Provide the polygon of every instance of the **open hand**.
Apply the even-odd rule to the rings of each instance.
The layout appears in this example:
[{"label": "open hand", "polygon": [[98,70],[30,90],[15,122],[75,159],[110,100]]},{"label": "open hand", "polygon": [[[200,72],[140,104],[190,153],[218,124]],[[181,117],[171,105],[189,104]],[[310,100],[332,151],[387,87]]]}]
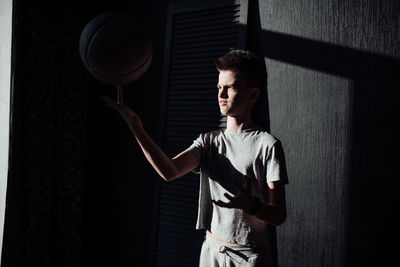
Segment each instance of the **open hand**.
[{"label": "open hand", "polygon": [[106,105],[114,109],[120,113],[120,114],[127,123],[133,132],[134,131],[140,128],[142,128],[142,122],[139,116],[131,109],[123,104],[122,88],[118,86],[118,98],[117,102],[110,98],[104,95],[101,96],[101,99],[106,102]]},{"label": "open hand", "polygon": [[238,190],[237,193],[233,196],[227,193],[223,195],[230,201],[226,202],[220,200],[214,201],[216,200],[212,200],[213,203],[221,207],[230,208],[236,208],[246,210],[246,211],[250,209],[254,206],[255,200],[251,195],[251,178],[247,176],[244,176],[244,183],[245,184],[241,185],[235,181],[234,184]]}]

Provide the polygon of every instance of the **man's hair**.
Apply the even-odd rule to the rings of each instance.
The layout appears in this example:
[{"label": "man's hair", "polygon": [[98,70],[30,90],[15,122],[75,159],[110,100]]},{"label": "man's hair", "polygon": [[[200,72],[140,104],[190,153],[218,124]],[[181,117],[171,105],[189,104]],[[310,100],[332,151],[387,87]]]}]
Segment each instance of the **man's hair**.
[{"label": "man's hair", "polygon": [[249,51],[243,50],[231,50],[224,55],[220,57],[215,60],[215,64],[218,71],[225,70],[230,70],[242,75],[241,78],[243,78],[246,86],[253,87],[259,87],[260,90],[263,90],[266,85],[266,81],[267,75],[264,61],[262,60],[253,53]]}]

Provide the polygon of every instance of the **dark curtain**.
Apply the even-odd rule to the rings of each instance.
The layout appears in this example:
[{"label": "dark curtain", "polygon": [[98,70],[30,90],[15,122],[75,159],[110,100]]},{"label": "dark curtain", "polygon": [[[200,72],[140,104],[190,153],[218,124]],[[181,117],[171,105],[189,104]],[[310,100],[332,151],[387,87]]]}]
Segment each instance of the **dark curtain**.
[{"label": "dark curtain", "polygon": [[3,247],[2,266],[81,266],[82,256],[83,193],[85,177],[86,145],[87,97],[86,80],[77,51],[77,43],[87,10],[77,1],[44,2],[30,1],[14,1],[13,50],[13,77],[10,158],[10,163]]},{"label": "dark curtain", "polygon": [[[161,25],[163,9],[153,10],[155,19],[148,15],[148,8],[151,4],[144,1],[48,1],[14,0],[13,21],[13,71],[10,158],[2,258],[2,267],[25,266],[132,266],[134,262],[146,266],[152,202],[152,174],[140,156],[137,146],[121,118],[101,102],[100,97],[103,93],[115,98],[113,88],[97,81],[84,69],[79,56],[79,37],[85,25],[98,14],[109,11],[123,11],[133,15],[147,27],[150,33],[155,25]],[[158,98],[148,96],[158,94],[157,90],[138,90],[144,86],[157,89],[158,78],[150,78],[153,73],[160,73],[158,61],[162,50],[155,45],[153,64],[146,77],[130,86],[125,95],[127,105],[136,105],[134,109],[144,116],[144,123],[150,133],[154,133],[157,122],[158,108],[152,113],[147,113],[146,106],[140,104],[146,97],[148,106],[157,107]],[[163,34],[157,33],[154,44],[162,43]],[[144,197],[141,192],[148,192]]]}]

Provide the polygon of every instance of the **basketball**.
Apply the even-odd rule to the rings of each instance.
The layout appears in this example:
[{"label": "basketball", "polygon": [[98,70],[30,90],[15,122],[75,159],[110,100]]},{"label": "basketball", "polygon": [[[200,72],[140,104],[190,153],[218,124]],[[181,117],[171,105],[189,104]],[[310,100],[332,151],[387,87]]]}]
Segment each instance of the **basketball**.
[{"label": "basketball", "polygon": [[151,64],[153,52],[151,38],[144,29],[130,16],[124,13],[116,12],[107,12],[94,17],[84,28],[80,36],[79,49],[81,59],[84,65],[91,75],[97,79],[108,84],[117,85],[122,85],[130,83],[140,78],[147,71]]}]

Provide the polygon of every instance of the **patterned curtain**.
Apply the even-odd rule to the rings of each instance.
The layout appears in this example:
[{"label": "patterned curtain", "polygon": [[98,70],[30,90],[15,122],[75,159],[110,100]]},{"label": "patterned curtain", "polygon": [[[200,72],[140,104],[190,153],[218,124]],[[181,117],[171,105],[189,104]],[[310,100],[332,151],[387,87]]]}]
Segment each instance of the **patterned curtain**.
[{"label": "patterned curtain", "polygon": [[12,121],[11,130],[10,161],[3,247],[2,266],[82,266],[83,191],[85,172],[86,139],[85,131],[87,115],[85,81],[85,73],[81,66],[77,46],[82,28],[87,15],[87,10],[81,1],[54,1],[14,0],[13,57]]}]

